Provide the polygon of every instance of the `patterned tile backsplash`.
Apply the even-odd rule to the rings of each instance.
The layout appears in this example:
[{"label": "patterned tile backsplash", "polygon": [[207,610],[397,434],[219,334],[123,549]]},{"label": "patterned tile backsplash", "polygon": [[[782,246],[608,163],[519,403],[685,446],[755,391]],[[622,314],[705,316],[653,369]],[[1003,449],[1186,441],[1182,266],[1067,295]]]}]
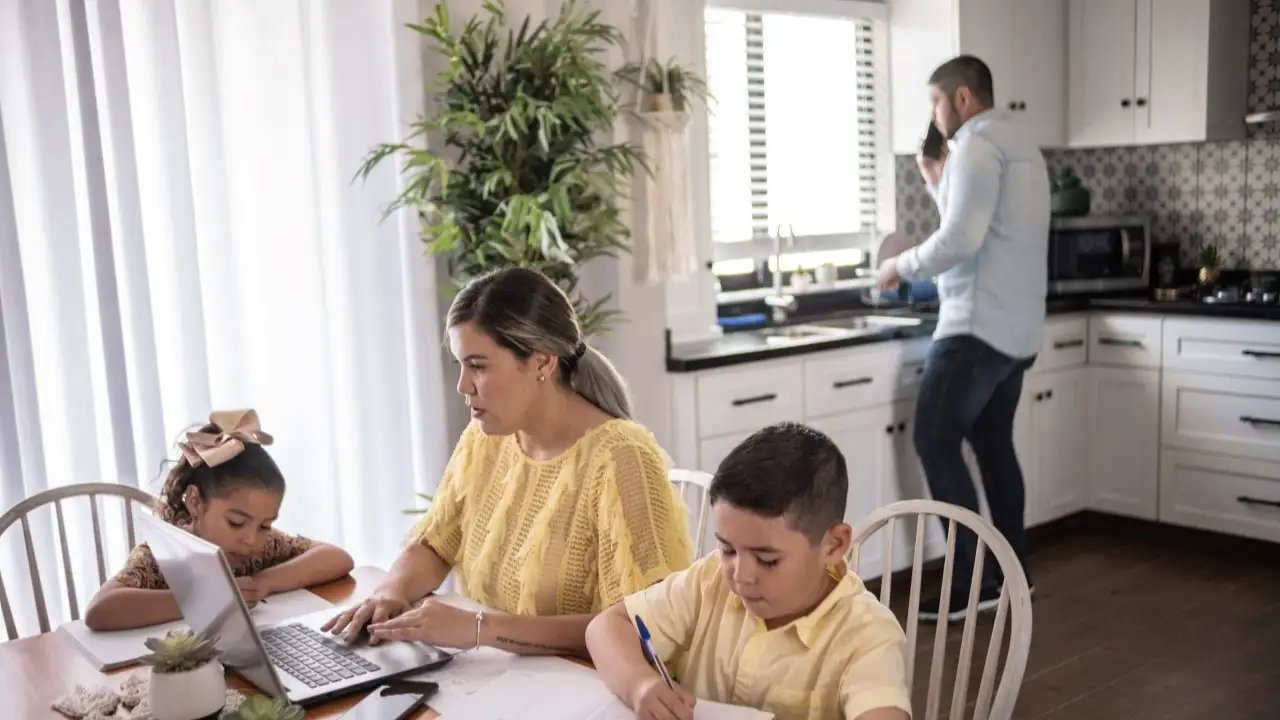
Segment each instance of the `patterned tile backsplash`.
[{"label": "patterned tile backsplash", "polygon": [[[1093,214],[1145,214],[1149,217],[1154,242],[1179,242],[1184,264],[1192,265],[1200,249],[1209,243],[1219,246],[1226,266],[1259,269],[1280,268],[1280,139],[1277,124],[1251,127],[1249,141],[1045,151],[1050,174],[1070,165],[1092,193]],[[1280,0],[1253,0],[1251,29],[1250,112],[1280,109]],[[921,242],[939,225],[937,211],[910,156],[899,156],[896,161],[898,228]]]},{"label": "patterned tile backsplash", "polygon": [[[1144,214],[1150,218],[1152,238],[1154,242],[1179,242],[1184,264],[1193,264],[1200,249],[1207,244],[1218,245],[1227,267],[1280,268],[1280,138],[1232,142],[1046,151],[1046,159],[1051,175],[1070,165],[1092,193],[1092,214]],[[899,156],[896,163],[898,228],[921,242],[938,226],[938,214],[911,156]]]}]

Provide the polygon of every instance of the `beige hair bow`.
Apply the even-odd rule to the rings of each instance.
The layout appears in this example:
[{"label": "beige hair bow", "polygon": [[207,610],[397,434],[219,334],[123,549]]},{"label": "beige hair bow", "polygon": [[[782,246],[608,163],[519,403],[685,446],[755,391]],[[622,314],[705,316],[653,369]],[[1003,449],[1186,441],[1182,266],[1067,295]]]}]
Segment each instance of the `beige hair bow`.
[{"label": "beige hair bow", "polygon": [[215,467],[236,457],[245,449],[246,444],[269,445],[273,443],[273,437],[260,429],[258,415],[254,409],[216,411],[211,414],[209,424],[213,427],[213,431],[195,431],[186,433],[186,440],[178,444],[183,455],[192,468],[203,465]]}]

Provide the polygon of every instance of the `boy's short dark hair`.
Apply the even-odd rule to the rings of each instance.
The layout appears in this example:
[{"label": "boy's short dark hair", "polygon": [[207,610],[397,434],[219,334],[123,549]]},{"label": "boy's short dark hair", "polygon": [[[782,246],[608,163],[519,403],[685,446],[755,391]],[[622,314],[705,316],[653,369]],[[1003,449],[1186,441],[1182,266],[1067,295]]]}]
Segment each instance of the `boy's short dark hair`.
[{"label": "boy's short dark hair", "polygon": [[757,431],[733,449],[720,465],[711,482],[709,497],[712,504],[722,501],[768,518],[785,516],[790,527],[804,534],[813,542],[818,542],[829,528],[843,521],[848,490],[848,473],[844,456],[828,436],[817,430],[799,423],[787,422],[773,425]]},{"label": "boy's short dark hair", "polygon": [[927,84],[937,86],[953,99],[955,91],[960,87],[967,87],[977,101],[987,108],[994,107],[994,93],[992,73],[986,63],[973,55],[961,55],[945,62],[934,70]]}]

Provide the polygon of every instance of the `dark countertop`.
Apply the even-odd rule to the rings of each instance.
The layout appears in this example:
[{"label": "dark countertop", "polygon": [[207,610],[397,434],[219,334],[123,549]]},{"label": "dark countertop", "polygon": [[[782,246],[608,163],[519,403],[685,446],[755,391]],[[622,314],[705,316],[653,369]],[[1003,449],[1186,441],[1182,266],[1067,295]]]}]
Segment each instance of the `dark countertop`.
[{"label": "dark countertop", "polygon": [[[890,341],[931,336],[936,324],[936,315],[931,313],[908,313],[896,312],[892,314],[922,318],[921,324],[913,327],[887,329],[880,333],[810,340],[805,342],[771,345],[763,337],[748,330],[730,332],[717,339],[671,346],[666,362],[668,373],[690,372]],[[1160,302],[1143,297],[1110,297],[1106,298],[1070,298],[1050,299],[1046,304],[1046,311],[1049,316],[1094,310],[1107,310],[1120,312],[1280,321],[1280,305],[1213,304],[1190,300]],[[814,321],[797,319],[797,323]],[[875,312],[865,308],[862,313]]]}]

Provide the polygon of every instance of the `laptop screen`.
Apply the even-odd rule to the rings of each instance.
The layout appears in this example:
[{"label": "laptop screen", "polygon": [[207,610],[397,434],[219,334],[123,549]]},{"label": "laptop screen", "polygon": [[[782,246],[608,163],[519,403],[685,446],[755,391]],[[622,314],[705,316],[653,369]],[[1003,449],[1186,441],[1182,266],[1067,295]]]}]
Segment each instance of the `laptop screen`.
[{"label": "laptop screen", "polygon": [[235,670],[260,689],[278,697],[285,697],[285,690],[270,663],[265,649],[242,600],[229,565],[218,547],[161,520],[139,508],[135,512],[143,540],[149,547],[182,612],[185,623],[195,632],[217,637],[221,664]]}]

